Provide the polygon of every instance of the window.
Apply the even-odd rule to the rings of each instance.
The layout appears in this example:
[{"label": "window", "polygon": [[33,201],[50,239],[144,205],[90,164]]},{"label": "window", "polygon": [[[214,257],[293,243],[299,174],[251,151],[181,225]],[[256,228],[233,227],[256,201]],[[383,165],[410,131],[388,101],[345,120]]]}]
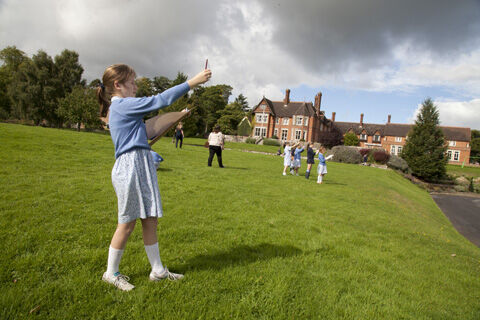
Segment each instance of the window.
[{"label": "window", "polygon": [[295,130],[295,138],[296,140],[300,140],[301,139],[302,131],[300,130]]},{"label": "window", "polygon": [[402,137],[395,137],[395,142],[402,142]]},{"label": "window", "polygon": [[262,114],[256,114],[256,122],[258,123],[262,123]]},{"label": "window", "polygon": [[320,131],[324,131],[324,126],[322,122],[320,125]]},{"label": "window", "polygon": [[447,157],[450,162],[452,159],[452,152],[453,151],[449,150],[447,152]]},{"label": "window", "polygon": [[310,118],[306,117],[304,119],[304,125],[307,126],[308,126],[309,119]]},{"label": "window", "polygon": [[366,133],[362,133],[361,135],[360,133],[360,140],[364,140],[363,141],[367,140],[367,134]]},{"label": "window", "polygon": [[268,114],[263,114],[263,123],[267,123],[268,121]]},{"label": "window", "polygon": [[456,141],[449,141],[449,146],[451,147],[455,147],[456,145]]},{"label": "window", "polygon": [[460,153],[459,151],[454,151],[454,155],[453,160],[455,161],[459,161],[459,157]]},{"label": "window", "polygon": [[278,136],[278,129],[274,129],[274,134],[277,138]]},{"label": "window", "polygon": [[277,116],[275,119],[275,124],[279,124],[279,120],[280,120]]},{"label": "window", "polygon": [[397,146],[397,155],[400,155],[402,151],[403,147],[401,146]]},{"label": "window", "polygon": [[306,140],[307,136],[307,132],[305,129],[303,132],[303,139]]},{"label": "window", "polygon": [[282,129],[281,134],[281,140],[287,140],[288,134],[288,129]]},{"label": "window", "polygon": [[380,142],[380,135],[376,134],[375,136],[374,134],[373,141],[376,142]]},{"label": "window", "polygon": [[302,125],[303,123],[303,117],[301,116],[297,116],[295,117],[296,121],[295,124],[298,125]]},{"label": "window", "polygon": [[289,123],[289,118],[283,118],[283,125],[288,125]]},{"label": "window", "polygon": [[396,153],[396,148],[395,147],[397,146],[393,145],[391,147],[390,154],[395,155]]},{"label": "window", "polygon": [[260,135],[260,129],[262,128],[258,127],[255,127],[255,129],[254,136],[259,137]]}]

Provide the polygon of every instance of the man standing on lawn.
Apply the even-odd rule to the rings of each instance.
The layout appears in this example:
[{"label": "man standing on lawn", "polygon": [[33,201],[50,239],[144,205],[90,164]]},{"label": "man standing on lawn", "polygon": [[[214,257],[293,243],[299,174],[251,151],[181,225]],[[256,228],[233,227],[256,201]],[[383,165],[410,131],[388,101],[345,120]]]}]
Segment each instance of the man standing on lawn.
[{"label": "man standing on lawn", "polygon": [[222,163],[222,151],[224,148],[224,137],[222,133],[220,131],[220,127],[221,126],[217,125],[214,128],[214,132],[211,132],[208,138],[209,151],[208,166],[211,167],[212,165],[212,161],[215,154],[217,155],[217,158],[220,169],[224,167]]}]

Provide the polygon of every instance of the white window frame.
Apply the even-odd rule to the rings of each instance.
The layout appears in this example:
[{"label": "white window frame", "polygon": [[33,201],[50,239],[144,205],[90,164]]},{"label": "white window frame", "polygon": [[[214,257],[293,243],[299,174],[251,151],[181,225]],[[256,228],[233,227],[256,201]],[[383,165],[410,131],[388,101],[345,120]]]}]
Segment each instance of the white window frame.
[{"label": "white window frame", "polygon": [[303,132],[303,140],[305,140],[306,142],[307,138],[306,140],[307,136],[307,132],[305,129]]},{"label": "white window frame", "polygon": [[460,159],[460,151],[456,150],[453,152],[453,161],[459,161]]},{"label": "white window frame", "polygon": [[449,141],[449,147],[455,147],[456,145],[456,141]]},{"label": "white window frame", "polygon": [[360,136],[360,140],[362,141],[366,141],[368,137],[366,133],[361,133]]},{"label": "white window frame", "polygon": [[391,145],[390,154],[395,155],[396,155],[396,146],[395,145]]},{"label": "white window frame", "polygon": [[258,113],[256,115],[256,122],[259,123],[264,123],[262,122],[263,120],[262,114]]},{"label": "white window frame", "polygon": [[308,126],[309,119],[310,118],[306,117],[304,119],[304,126]]},{"label": "white window frame", "polygon": [[402,142],[402,137],[395,137],[395,142]]},{"label": "white window frame", "polygon": [[288,129],[282,129],[281,132],[281,140],[287,140],[288,136]]},{"label": "white window frame", "polygon": [[[374,135],[373,138],[373,142],[381,142],[381,136],[379,135]],[[374,138],[377,137],[378,137],[378,139]]]},{"label": "white window frame", "polygon": [[254,132],[254,136],[256,137],[260,137],[261,132],[260,129],[262,127],[255,127]]},{"label": "white window frame", "polygon": [[282,123],[284,125],[288,125],[289,123],[289,118],[285,118],[287,117],[283,118]]},{"label": "white window frame", "polygon": [[300,140],[302,135],[302,130],[297,130],[299,129],[295,130],[295,138],[296,140]]},{"label": "white window frame", "polygon": [[296,116],[295,119],[295,125],[299,126],[303,125],[303,117],[301,116]]},{"label": "white window frame", "polygon": [[276,127],[274,130],[274,135],[278,137],[278,130]]},{"label": "white window frame", "polygon": [[263,123],[268,123],[268,121],[269,115],[267,114],[263,114]]},{"label": "white window frame", "polygon": [[453,159],[453,151],[451,150],[447,150],[447,157],[449,161],[452,161]]},{"label": "white window frame", "polygon": [[397,151],[396,155],[400,155],[403,149],[403,146],[397,146]]}]

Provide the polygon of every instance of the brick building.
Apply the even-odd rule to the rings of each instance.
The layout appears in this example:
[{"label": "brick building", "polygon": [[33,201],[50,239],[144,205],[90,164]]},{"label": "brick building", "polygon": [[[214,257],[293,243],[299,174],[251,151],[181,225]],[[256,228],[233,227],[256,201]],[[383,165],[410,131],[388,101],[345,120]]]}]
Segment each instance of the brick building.
[{"label": "brick building", "polygon": [[286,89],[284,101],[272,101],[264,97],[252,111],[254,115],[252,127],[253,131],[252,136],[257,137],[270,138],[274,136],[283,141],[289,141],[300,140],[317,142],[321,132],[329,130],[330,121],[325,116],[324,112],[320,110],[322,93],[318,93],[315,97],[315,103],[307,102],[296,102],[290,101],[290,90]]},{"label": "brick building", "polygon": [[[406,141],[407,136],[413,125],[392,123],[390,114],[386,124],[373,124],[364,122],[364,113],[360,114],[360,122],[335,122],[335,112],[332,113],[331,120],[326,117],[324,111],[320,110],[322,95],[320,91],[315,97],[315,102],[296,102],[290,101],[290,90],[287,89],[283,101],[272,101],[264,97],[253,110],[252,136],[266,138],[276,137],[283,141],[303,141],[319,142],[322,132],[328,132],[335,128],[343,135],[349,132],[355,133],[359,139],[360,147],[371,148],[382,148],[391,154],[400,154]],[[449,163],[454,164],[469,163],[471,133],[469,128],[452,127],[440,126],[448,145],[448,151]]]},{"label": "brick building", "polygon": [[[388,116],[388,120],[386,124],[370,124],[362,122],[364,115],[360,114],[360,122],[334,122],[333,125],[339,129],[343,135],[349,132],[355,133],[359,139],[361,147],[372,148],[382,148],[391,154],[400,155],[404,145],[405,145],[407,136],[413,126],[409,124],[399,124],[391,123],[391,115]],[[447,153],[449,159],[449,163],[454,164],[469,164],[471,132],[470,128],[438,126],[443,131],[448,148]]]}]

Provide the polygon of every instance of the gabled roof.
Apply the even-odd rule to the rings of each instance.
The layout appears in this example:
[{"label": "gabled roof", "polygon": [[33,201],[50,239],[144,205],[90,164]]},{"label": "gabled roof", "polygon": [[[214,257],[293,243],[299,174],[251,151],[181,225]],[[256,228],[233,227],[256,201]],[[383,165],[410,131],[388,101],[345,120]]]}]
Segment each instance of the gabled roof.
[{"label": "gabled roof", "polygon": [[[471,139],[471,132],[470,128],[460,127],[454,127],[438,126],[442,131],[444,135],[446,140],[455,141],[464,141],[469,142]],[[385,136],[389,136],[406,137],[414,125],[410,124],[394,124],[390,123],[385,125],[386,129],[385,130]]]},{"label": "gabled roof", "polygon": [[379,132],[381,136],[384,136],[384,133],[385,125],[375,124],[364,123],[361,127],[359,122],[332,122],[332,125],[338,128],[343,135],[351,130],[356,134],[359,135],[365,130],[367,134],[368,135],[372,136],[373,135],[377,132]]},{"label": "gabled roof", "polygon": [[285,105],[283,101],[272,101],[264,97],[261,102],[252,110],[253,114],[262,103],[264,100],[270,108],[272,114],[276,117],[282,118],[285,117],[291,117],[295,115],[301,115],[310,117],[314,117],[316,114],[315,108],[311,102],[291,102]]},{"label": "gabled roof", "polygon": [[412,128],[412,125],[408,124],[399,124],[387,123],[385,126],[384,136],[406,137],[407,136],[409,132]]}]

